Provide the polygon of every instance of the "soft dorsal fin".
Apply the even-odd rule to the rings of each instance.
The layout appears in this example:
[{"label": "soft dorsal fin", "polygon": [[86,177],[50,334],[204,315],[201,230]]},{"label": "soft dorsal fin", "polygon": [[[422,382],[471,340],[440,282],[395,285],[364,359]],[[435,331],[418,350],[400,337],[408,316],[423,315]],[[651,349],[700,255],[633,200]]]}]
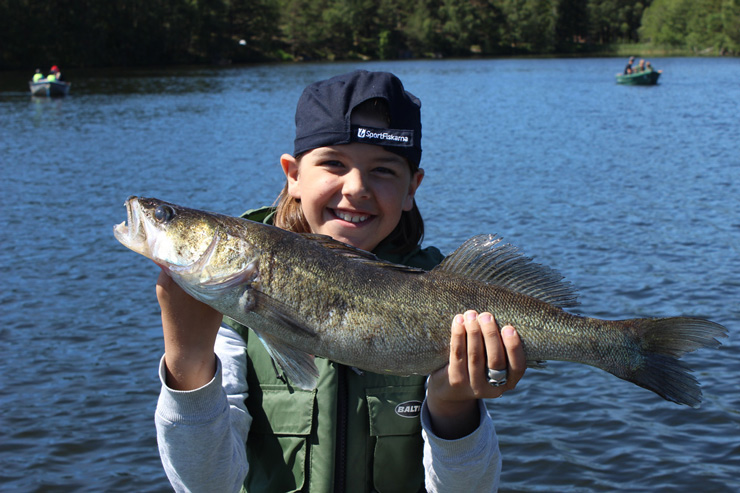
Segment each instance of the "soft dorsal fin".
[{"label": "soft dorsal fin", "polygon": [[568,283],[563,281],[563,276],[549,267],[534,263],[531,258],[523,256],[514,245],[501,243],[502,239],[491,235],[479,235],[469,239],[445,259],[434,271],[470,278],[509,289],[538,299],[562,308],[577,306],[575,289]]},{"label": "soft dorsal fin", "polygon": [[329,236],[325,235],[309,233],[302,233],[299,235],[316,242],[333,252],[355,261],[365,263],[376,267],[406,272],[411,273],[422,274],[426,272],[425,270],[393,263],[382,260],[372,253],[352,246],[334,239]]}]

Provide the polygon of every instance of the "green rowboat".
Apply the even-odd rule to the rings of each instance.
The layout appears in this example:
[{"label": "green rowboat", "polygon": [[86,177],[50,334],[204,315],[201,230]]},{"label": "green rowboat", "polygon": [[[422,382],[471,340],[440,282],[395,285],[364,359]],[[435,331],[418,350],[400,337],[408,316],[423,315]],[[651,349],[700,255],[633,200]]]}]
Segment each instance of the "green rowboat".
[{"label": "green rowboat", "polygon": [[662,71],[644,71],[642,72],[627,74],[617,74],[616,76],[618,84],[631,85],[656,85],[659,77]]}]

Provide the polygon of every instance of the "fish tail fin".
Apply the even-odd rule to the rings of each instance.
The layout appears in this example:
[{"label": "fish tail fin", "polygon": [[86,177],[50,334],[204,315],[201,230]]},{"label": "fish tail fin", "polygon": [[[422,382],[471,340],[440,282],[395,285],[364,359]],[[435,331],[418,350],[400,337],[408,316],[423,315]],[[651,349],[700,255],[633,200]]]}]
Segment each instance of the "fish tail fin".
[{"label": "fish tail fin", "polygon": [[669,401],[694,407],[700,406],[702,394],[698,381],[691,373],[691,368],[679,359],[684,354],[706,347],[718,347],[720,343],[717,338],[727,336],[727,329],[721,325],[704,319],[684,317],[653,319],[636,319],[625,322],[635,331],[640,349],[641,356],[634,366],[628,370],[626,375],[617,375],[642,387],[652,391]]}]

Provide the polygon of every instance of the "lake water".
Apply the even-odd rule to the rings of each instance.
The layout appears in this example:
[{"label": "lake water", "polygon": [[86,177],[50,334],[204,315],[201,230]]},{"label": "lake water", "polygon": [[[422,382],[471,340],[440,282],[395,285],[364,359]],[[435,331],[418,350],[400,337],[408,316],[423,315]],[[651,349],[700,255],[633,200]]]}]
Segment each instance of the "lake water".
[{"label": "lake water", "polygon": [[580,290],[579,313],[605,318],[678,315],[704,316],[727,326],[731,334],[720,349],[700,351],[686,357],[703,386],[705,401],[700,410],[674,405],[645,390],[584,365],[552,362],[546,370],[529,370],[516,390],[491,403],[504,458],[501,492],[679,491],[740,492],[740,403],[738,338],[740,301],[740,60],[675,58],[651,60],[664,73],[657,87],[626,87],[615,84],[614,74],[625,65],[622,59],[426,61],[113,71],[66,71],[73,84],[70,98],[50,101],[32,99],[24,86],[30,74],[0,73],[0,211],[0,273],[4,287],[0,292],[0,489],[10,491],[169,491],[156,449],[153,415],[159,388],[156,370],[163,346],[154,286],[158,268],[114,240],[111,227],[125,219],[124,200],[134,193],[235,215],[248,208],[271,203],[284,182],[277,163],[281,153],[292,151],[294,106],[305,84],[358,67],[394,71],[423,102],[425,179],[417,198],[427,226],[426,242],[448,252],[475,233],[498,233],[538,260],[557,269]]}]

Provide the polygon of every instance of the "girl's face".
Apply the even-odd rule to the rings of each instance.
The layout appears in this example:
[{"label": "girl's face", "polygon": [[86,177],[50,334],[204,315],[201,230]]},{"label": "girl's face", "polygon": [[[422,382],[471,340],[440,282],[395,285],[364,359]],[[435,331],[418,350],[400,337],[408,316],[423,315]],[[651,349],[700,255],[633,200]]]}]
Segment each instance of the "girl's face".
[{"label": "girl's face", "polygon": [[293,198],[298,199],[306,219],[313,233],[322,234],[364,250],[371,251],[394,230],[400,219],[402,211],[410,211],[413,206],[415,193],[423,178],[423,169],[412,174],[405,159],[378,146],[357,143],[317,148],[304,154],[298,163],[292,156],[286,154],[281,157],[281,164],[288,180],[288,191]]}]

